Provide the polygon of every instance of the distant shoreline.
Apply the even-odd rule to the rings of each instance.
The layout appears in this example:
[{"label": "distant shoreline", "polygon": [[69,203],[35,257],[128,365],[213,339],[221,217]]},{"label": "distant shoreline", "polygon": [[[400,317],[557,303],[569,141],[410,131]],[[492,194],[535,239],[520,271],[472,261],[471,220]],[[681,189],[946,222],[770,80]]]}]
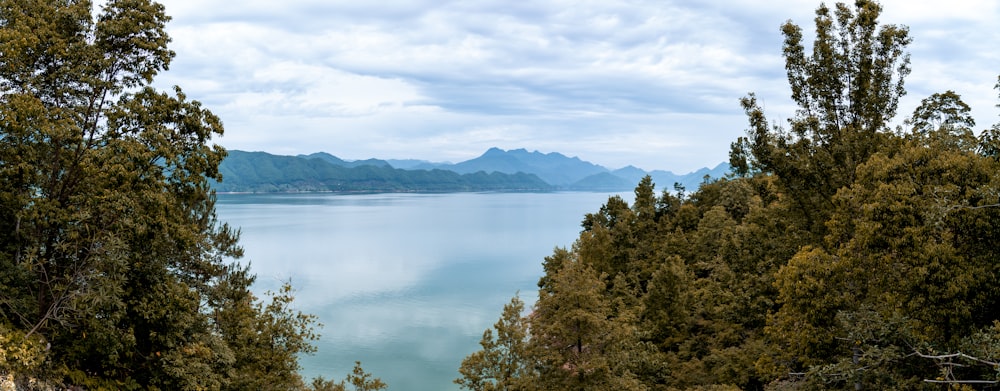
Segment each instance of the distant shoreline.
[{"label": "distant shoreline", "polygon": [[440,191],[406,190],[396,191],[322,191],[318,190],[314,191],[307,190],[299,191],[292,190],[288,191],[263,191],[259,192],[251,191],[216,191],[216,195],[257,195],[280,194],[284,195],[301,194],[331,194],[340,195],[391,194],[447,194],[470,193],[484,193],[488,194],[505,193],[581,193],[620,192],[627,190],[615,189],[553,189],[551,190],[474,190]]}]

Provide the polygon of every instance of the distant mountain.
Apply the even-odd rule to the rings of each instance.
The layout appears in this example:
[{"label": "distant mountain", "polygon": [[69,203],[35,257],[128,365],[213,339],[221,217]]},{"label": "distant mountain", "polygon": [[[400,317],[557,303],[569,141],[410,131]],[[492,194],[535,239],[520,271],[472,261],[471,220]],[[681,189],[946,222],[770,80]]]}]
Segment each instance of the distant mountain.
[{"label": "distant mountain", "polygon": [[706,181],[706,176],[710,179],[718,179],[723,177],[730,172],[730,167],[728,163],[721,163],[710,169],[706,167],[687,174],[676,174],[670,171],[656,170],[648,173],[651,177],[654,183],[657,184],[659,189],[673,190],[676,184],[682,185],[688,192],[692,192],[698,189],[702,183]]},{"label": "distant mountain", "polygon": [[621,191],[633,189],[643,177],[649,175],[658,189],[671,191],[675,189],[675,184],[679,184],[689,191],[696,190],[705,180],[706,174],[711,179],[718,179],[724,177],[729,171],[728,163],[722,163],[712,169],[703,168],[691,173],[680,175],[667,171],[658,170],[650,172],[631,166],[608,172],[604,172],[586,177],[568,186],[569,190],[614,190]]},{"label": "distant mountain", "polygon": [[557,153],[528,152],[524,149],[506,150],[491,148],[479,157],[455,164],[430,162],[421,160],[386,160],[374,159],[347,161],[324,152],[295,156],[281,156],[264,153],[233,150],[220,166],[224,181],[216,186],[217,191],[242,192],[310,191],[374,192],[417,191],[439,192],[460,191],[537,191],[556,190],[593,191],[625,191],[633,189],[645,175],[651,176],[658,189],[673,191],[676,183],[691,191],[695,191],[706,178],[716,179],[724,177],[730,169],[727,163],[685,174],[659,170],[649,172],[633,166],[627,166],[613,171],[599,165]]},{"label": "distant mountain", "polygon": [[632,181],[616,175],[610,172],[600,172],[586,177],[568,186],[568,189],[582,191],[621,191],[635,188],[639,181]]},{"label": "distant mountain", "polygon": [[480,171],[489,172],[497,172],[510,174],[521,172],[534,174],[549,184],[562,187],[567,186],[591,175],[609,171],[605,168],[575,157],[570,158],[555,152],[544,154],[537,151],[529,152],[524,149],[518,149],[506,151],[495,147],[488,150],[481,156],[473,159],[452,165],[443,165],[438,168],[451,170],[460,173],[468,173]]},{"label": "distant mountain", "polygon": [[546,191],[554,188],[534,175],[524,173],[512,174],[479,172],[465,175],[445,170],[404,170],[392,168],[389,164],[363,164],[352,167],[335,164],[330,161],[343,161],[332,156],[282,156],[259,152],[232,150],[219,166],[223,181],[214,185],[216,190],[222,192],[277,192],[300,191],[365,192],[445,192],[468,191]]},{"label": "distant mountain", "polygon": [[443,168],[441,167],[444,166],[450,165],[450,163],[436,163],[425,160],[409,159],[387,159],[386,161],[394,168],[411,170],[414,169],[424,169],[426,170]]},{"label": "distant mountain", "polygon": [[706,167],[687,174],[680,175],[674,174],[669,171],[653,171],[650,174],[655,183],[660,183],[662,188],[673,189],[674,183],[678,183],[685,187],[689,193],[698,189],[702,183],[706,182],[706,177],[710,180],[724,178],[731,170],[729,163],[721,163],[710,169]]},{"label": "distant mountain", "polygon": [[350,167],[350,168],[363,166],[390,167],[395,167],[386,161],[377,159],[372,159],[352,161],[346,161],[328,153],[323,152],[319,152],[308,155],[298,155],[297,157],[309,159],[319,159],[338,166],[345,167]]},{"label": "distant mountain", "polygon": [[463,173],[478,171],[509,173],[521,172],[534,174],[552,185],[562,189],[584,191],[624,191],[633,189],[643,177],[649,174],[659,189],[673,190],[675,182],[692,191],[698,188],[706,175],[713,179],[723,178],[729,171],[729,163],[722,163],[711,169],[703,168],[689,174],[675,174],[669,171],[658,170],[649,172],[631,165],[612,171],[604,167],[574,157],[570,158],[558,153],[527,152],[524,148],[506,151],[498,148],[491,148],[481,156],[474,159],[452,165],[441,165],[437,167]]},{"label": "distant mountain", "polygon": [[649,175],[646,171],[631,165],[610,172],[614,175],[628,180],[637,184],[644,176]]}]

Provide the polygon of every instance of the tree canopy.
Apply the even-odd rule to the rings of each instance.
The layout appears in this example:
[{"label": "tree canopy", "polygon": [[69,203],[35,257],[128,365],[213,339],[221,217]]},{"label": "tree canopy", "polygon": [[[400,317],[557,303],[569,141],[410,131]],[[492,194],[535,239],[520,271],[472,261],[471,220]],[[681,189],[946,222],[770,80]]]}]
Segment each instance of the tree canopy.
[{"label": "tree canopy", "polygon": [[[518,389],[647,389],[652,390],[935,389],[1000,381],[996,368],[1000,355],[1000,264],[998,260],[1000,209],[1000,161],[997,157],[999,125],[977,132],[968,107],[954,90],[929,95],[902,121],[895,120],[909,66],[907,27],[880,24],[881,5],[873,1],[861,0],[851,3],[816,9],[814,42],[806,47],[802,28],[790,21],[781,27],[785,62],[792,100],[800,107],[786,125],[770,121],[752,93],[740,100],[750,124],[746,135],[732,143],[730,177],[706,183],[693,193],[663,191],[658,196],[649,177],[638,184],[632,204],[616,196],[582,221],[583,230],[571,249],[558,249],[545,260],[537,304],[516,322],[497,323],[497,328],[515,323],[531,332],[516,341],[525,353],[520,377],[506,384],[528,384]],[[480,362],[466,360],[460,373],[481,373]],[[458,383],[471,390],[492,389],[459,378]],[[512,343],[500,338],[490,346]]]},{"label": "tree canopy", "polygon": [[167,69],[174,54],[168,47],[164,6],[147,0],[109,0],[95,14],[90,0],[4,0],[0,2],[0,358],[0,372],[22,386],[31,378],[67,387],[94,389],[296,389],[305,387],[298,373],[298,354],[311,352],[316,317],[293,310],[290,286],[259,299],[250,290],[254,277],[247,267],[233,261],[242,256],[237,231],[216,219],[211,182],[221,179],[217,168],[227,152],[210,141],[224,132],[221,120],[177,87],[166,93],[150,86],[156,74]]}]

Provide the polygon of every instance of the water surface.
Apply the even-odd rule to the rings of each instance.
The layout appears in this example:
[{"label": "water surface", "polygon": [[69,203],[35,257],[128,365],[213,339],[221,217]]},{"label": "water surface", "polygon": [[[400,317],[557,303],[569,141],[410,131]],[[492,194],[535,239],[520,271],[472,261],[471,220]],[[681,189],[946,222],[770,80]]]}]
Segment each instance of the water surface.
[{"label": "water surface", "polygon": [[[517,292],[530,305],[535,299],[538,279],[542,273],[541,261],[557,246],[568,248],[577,237],[584,214],[595,212],[608,199],[609,193],[561,192],[553,193],[474,193],[342,195],[332,194],[220,195],[217,208],[220,219],[240,228],[246,256],[258,278],[256,289],[262,292],[290,280],[296,289],[296,306],[301,311],[318,315],[322,327],[317,354],[301,358],[304,377],[344,378],[358,359],[366,370],[388,382],[390,390],[457,390],[453,382],[462,358],[476,350],[483,331],[497,321],[503,307]],[[630,193],[621,195],[630,202]]]}]

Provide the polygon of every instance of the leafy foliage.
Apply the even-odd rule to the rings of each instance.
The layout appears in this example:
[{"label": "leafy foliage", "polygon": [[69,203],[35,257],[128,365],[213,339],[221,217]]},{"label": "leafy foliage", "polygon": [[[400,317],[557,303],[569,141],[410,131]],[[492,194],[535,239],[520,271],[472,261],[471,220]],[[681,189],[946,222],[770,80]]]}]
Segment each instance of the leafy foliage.
[{"label": "leafy foliage", "polygon": [[750,120],[749,136],[733,145],[733,165],[745,173],[752,169],[757,172],[775,174],[782,191],[792,202],[800,220],[799,225],[817,235],[824,234],[824,222],[831,207],[828,199],[841,187],[853,181],[855,169],[882,145],[888,122],[895,116],[899,98],[904,94],[903,80],[910,70],[905,48],[911,41],[906,28],[893,25],[877,26],[881,8],[875,1],[857,1],[854,10],[839,2],[833,11],[822,4],[816,11],[816,35],[811,55],[807,55],[800,27],[788,21],[781,29],[785,38],[783,50],[792,99],[799,107],[787,130],[777,126],[769,128],[767,119],[752,93],[740,101]]},{"label": "leafy foliage", "polygon": [[1000,269],[997,263],[1000,233],[1000,162],[997,158],[998,124],[976,136],[969,106],[953,90],[929,96],[903,123],[907,128],[890,129],[909,69],[907,27],[878,24],[881,7],[873,1],[860,0],[851,5],[820,6],[816,14],[816,39],[809,51],[804,47],[801,28],[789,22],[782,27],[786,65],[792,98],[800,108],[786,127],[770,123],[752,93],[741,100],[749,121],[748,133],[731,144],[731,177],[705,183],[695,192],[656,193],[649,177],[639,182],[632,204],[616,196],[582,220],[583,230],[571,250],[559,249],[545,260],[538,301],[525,321],[529,330],[526,379],[538,389],[861,389],[935,389],[941,381],[959,390],[963,380],[999,381],[996,370]]},{"label": "leafy foliage", "polygon": [[387,389],[388,386],[379,379],[364,371],[361,366],[361,362],[356,362],[351,374],[347,375],[345,379],[338,383],[321,378],[317,378],[313,380],[311,389],[317,391],[348,391],[347,384],[351,385],[353,391],[377,391]]},{"label": "leafy foliage", "polygon": [[[463,377],[455,379],[455,383],[469,390],[522,390],[528,388],[528,382],[534,379],[533,367],[528,350],[528,320],[523,317],[524,303],[516,296],[504,307],[502,316],[492,329],[486,330],[480,343],[482,350],[476,352],[464,359],[459,370]],[[495,337],[493,331],[497,331]]]},{"label": "leafy foliage", "polygon": [[227,152],[209,141],[223,132],[222,121],[196,101],[189,100],[178,86],[169,94],[149,87],[156,74],[166,69],[174,53],[167,48],[166,17],[161,4],[143,0],[112,0],[104,3],[95,18],[90,1],[8,0],[0,2],[0,312],[0,372],[18,384],[35,377],[51,384],[94,389],[304,389],[298,370],[297,355],[311,352],[316,318],[294,311],[290,286],[262,301],[249,291],[254,278],[246,267],[225,263],[242,256],[237,231],[217,221],[210,183],[221,179],[218,167]]}]

